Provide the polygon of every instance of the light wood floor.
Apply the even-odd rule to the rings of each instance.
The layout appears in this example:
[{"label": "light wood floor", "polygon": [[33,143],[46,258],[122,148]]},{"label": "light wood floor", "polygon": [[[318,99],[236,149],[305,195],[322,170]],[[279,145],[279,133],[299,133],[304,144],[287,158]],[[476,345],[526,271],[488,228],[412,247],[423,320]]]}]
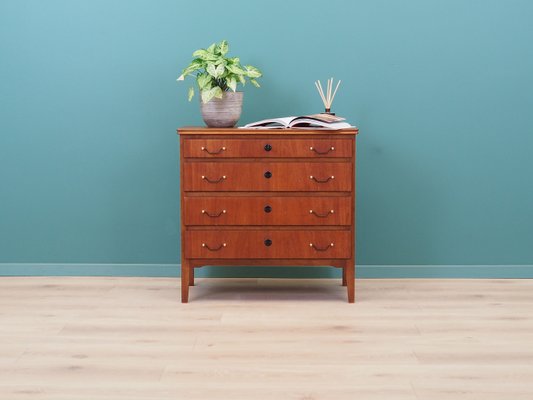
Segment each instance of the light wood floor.
[{"label": "light wood floor", "polygon": [[98,400],[103,399],[218,399],[365,400],[438,399],[533,400],[533,280],[358,280],[356,304],[346,304],[345,289],[337,280],[198,280],[198,286],[191,288],[190,304],[180,304],[179,279],[153,278],[0,278],[0,399]]}]

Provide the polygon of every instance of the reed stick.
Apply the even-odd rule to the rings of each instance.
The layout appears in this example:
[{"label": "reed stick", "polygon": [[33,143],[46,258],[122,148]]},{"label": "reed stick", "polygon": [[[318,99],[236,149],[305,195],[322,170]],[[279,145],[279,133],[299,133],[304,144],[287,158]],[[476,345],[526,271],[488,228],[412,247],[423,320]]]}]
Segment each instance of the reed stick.
[{"label": "reed stick", "polygon": [[318,92],[323,102],[324,106],[326,110],[330,110],[334,99],[340,85],[341,81],[340,79],[337,84],[333,90],[334,81],[334,77],[327,79],[326,87],[326,91],[324,94],[324,90],[321,84],[320,79],[314,82]]},{"label": "reed stick", "polygon": [[332,83],[330,79],[328,79],[327,90],[327,95],[328,109],[330,108],[331,90]]},{"label": "reed stick", "polygon": [[321,84],[320,80],[318,80],[318,84],[320,88],[320,92],[322,96],[324,99],[324,103],[326,103],[326,102],[323,89]]},{"label": "reed stick", "polygon": [[325,106],[326,103],[326,100],[324,96],[323,92],[320,86],[319,85],[318,81],[316,81],[315,84],[316,87],[322,100]]},{"label": "reed stick", "polygon": [[341,80],[339,80],[334,91],[330,101],[330,105],[332,104],[336,94],[339,86],[341,82]]}]

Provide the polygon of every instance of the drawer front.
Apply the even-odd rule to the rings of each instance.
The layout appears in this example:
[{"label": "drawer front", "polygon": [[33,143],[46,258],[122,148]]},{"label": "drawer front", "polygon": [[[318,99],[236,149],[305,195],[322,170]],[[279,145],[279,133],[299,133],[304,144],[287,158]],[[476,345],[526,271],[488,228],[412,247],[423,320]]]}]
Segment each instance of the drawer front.
[{"label": "drawer front", "polygon": [[294,162],[290,163],[276,162],[271,163],[265,162],[222,162],[218,163],[212,162],[184,162],[183,187],[184,191],[351,191],[353,182],[352,164],[348,162]]},{"label": "drawer front", "polygon": [[302,157],[319,158],[352,157],[352,140],[335,138],[329,139],[304,138],[302,139],[277,139],[273,138],[259,139],[229,139],[221,138],[219,139],[185,139],[183,143],[184,144],[183,153],[184,157],[209,158],[254,157],[293,157],[298,158]]},{"label": "drawer front", "polygon": [[263,196],[241,197],[184,197],[184,225],[318,225],[350,225],[352,221],[352,206],[350,197],[275,197]]},{"label": "drawer front", "polygon": [[185,257],[190,258],[211,259],[274,259],[278,258],[293,259],[322,259],[347,259],[351,257],[351,231],[302,231],[298,230],[286,231],[264,231],[240,230],[198,231],[185,231]]}]

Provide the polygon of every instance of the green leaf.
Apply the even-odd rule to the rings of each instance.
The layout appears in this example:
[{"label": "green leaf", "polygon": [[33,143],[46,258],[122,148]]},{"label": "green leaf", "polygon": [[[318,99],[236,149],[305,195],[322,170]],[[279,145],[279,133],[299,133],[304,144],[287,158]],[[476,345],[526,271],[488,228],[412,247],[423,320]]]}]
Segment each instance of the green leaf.
[{"label": "green leaf", "polygon": [[215,54],[215,51],[216,43],[213,43],[213,44],[209,46],[206,50],[208,52],[212,54]]},{"label": "green leaf", "polygon": [[189,75],[196,70],[201,69],[204,67],[204,61],[200,59],[195,59],[182,71],[182,75],[178,78],[178,80],[182,80],[188,75]]},{"label": "green leaf", "polygon": [[205,103],[209,102],[213,97],[222,98],[223,93],[220,87],[217,86],[212,88],[201,92],[202,102]]},{"label": "green leaf", "polygon": [[217,86],[213,88],[215,93],[215,97],[221,99],[223,96],[223,92],[221,88]]},{"label": "green leaf", "polygon": [[[247,80],[256,87],[260,87],[259,83],[256,79],[262,76],[262,72],[257,68],[251,65],[241,66],[239,57],[226,58],[229,48],[227,40],[222,40],[221,42],[212,44],[205,49],[196,50],[193,54],[193,60],[182,72],[177,81],[183,80],[190,75],[194,75],[196,79],[201,97],[201,102],[206,103],[214,98],[223,98],[224,91],[231,90],[235,92],[239,83],[245,85]],[[189,89],[188,94],[189,102],[195,95],[195,91],[194,86]]]},{"label": "green leaf", "polygon": [[217,59],[218,57],[214,54],[211,53],[204,49],[198,49],[200,50],[196,50],[193,54],[193,57],[197,57],[201,59],[202,60],[209,61],[213,61]]},{"label": "green leaf", "polygon": [[225,65],[223,64],[221,64],[216,67],[216,72],[217,74],[216,78],[220,77],[224,73],[225,67]]},{"label": "green leaf", "polygon": [[202,73],[197,76],[197,82],[200,90],[202,91],[206,89],[210,89],[212,86],[212,76],[207,73]]},{"label": "green leaf", "polygon": [[227,41],[225,39],[218,44],[218,49],[220,53],[220,54],[224,56],[229,50],[229,46]]},{"label": "green leaf", "polygon": [[208,90],[201,91],[201,95],[202,103],[206,103],[210,101],[214,96],[214,94],[212,91],[212,89],[208,89]]},{"label": "green leaf", "polygon": [[208,73],[210,75],[216,78],[216,66],[213,64],[208,64],[206,70]]},{"label": "green leaf", "polygon": [[207,72],[216,79],[217,78],[219,78],[224,72],[225,68],[224,64],[219,64],[221,65],[216,66],[213,64],[209,64],[207,68]]},{"label": "green leaf", "polygon": [[228,64],[226,67],[230,72],[235,74],[238,75],[244,75],[246,71],[244,71],[241,67],[236,64]]},{"label": "green leaf", "polygon": [[237,81],[235,77],[236,76],[231,76],[226,79],[227,85],[234,93],[236,91]]},{"label": "green leaf", "polygon": [[262,76],[262,74],[260,70],[255,67],[251,66],[252,65],[249,65],[245,66],[247,74],[248,77],[253,78],[257,78]]}]

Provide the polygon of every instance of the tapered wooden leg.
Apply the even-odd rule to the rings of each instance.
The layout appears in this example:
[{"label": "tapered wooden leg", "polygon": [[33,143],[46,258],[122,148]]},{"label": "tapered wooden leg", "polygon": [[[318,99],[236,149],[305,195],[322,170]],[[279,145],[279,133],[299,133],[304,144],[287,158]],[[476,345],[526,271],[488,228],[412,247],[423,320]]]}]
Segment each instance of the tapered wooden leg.
[{"label": "tapered wooden leg", "polygon": [[181,273],[181,302],[184,303],[188,303],[189,288],[190,272],[191,268],[188,262],[184,261],[182,262]]},{"label": "tapered wooden leg", "polygon": [[344,268],[346,276],[348,301],[350,303],[354,303],[355,299],[355,266],[353,261],[349,260],[346,264]]},{"label": "tapered wooden leg", "polygon": [[343,266],[342,269],[342,286],[347,286],[346,273],[346,266]]},{"label": "tapered wooden leg", "polygon": [[195,278],[194,274],[195,270],[193,266],[191,264],[189,274],[189,286],[194,286],[194,280]]}]

